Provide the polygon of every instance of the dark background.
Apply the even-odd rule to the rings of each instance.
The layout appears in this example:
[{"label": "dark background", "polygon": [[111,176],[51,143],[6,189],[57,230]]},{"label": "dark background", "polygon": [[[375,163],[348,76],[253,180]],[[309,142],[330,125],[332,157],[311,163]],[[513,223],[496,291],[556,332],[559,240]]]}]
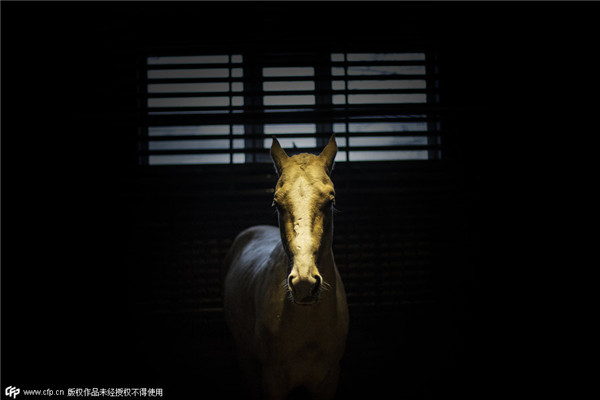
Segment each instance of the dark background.
[{"label": "dark background", "polygon": [[[336,217],[336,228],[362,230],[355,213],[395,222],[413,221],[400,232],[423,226],[411,219],[411,206],[422,205],[416,219],[434,218],[427,249],[431,277],[425,306],[351,307],[352,323],[339,394],[417,398],[454,396],[480,398],[529,390],[539,382],[534,373],[546,360],[535,325],[542,312],[529,301],[537,296],[530,283],[540,264],[540,233],[545,227],[541,210],[548,202],[548,185],[566,183],[554,162],[572,151],[566,136],[589,110],[582,105],[593,53],[590,44],[594,6],[585,4],[439,3],[347,3],[307,4],[22,3],[2,2],[2,384],[25,388],[112,387],[163,387],[170,398],[200,397],[217,389],[225,398],[239,393],[233,348],[219,312],[195,314],[182,305],[187,296],[203,296],[187,279],[184,271],[177,281],[165,268],[173,257],[182,257],[177,243],[193,237],[192,229],[202,230],[201,241],[216,222],[203,222],[205,213],[221,215],[233,233],[246,226],[234,217],[238,208],[219,207],[215,199],[202,198],[202,188],[193,179],[229,179],[232,169],[167,172],[137,169],[134,100],[119,90],[136,76],[129,66],[131,49],[194,40],[220,48],[235,46],[310,48],[326,42],[358,43],[376,40],[433,44],[439,53],[441,105],[447,110],[442,126],[445,161],[425,169],[401,166],[390,172],[389,186],[412,183],[419,194],[393,197],[394,203],[382,206],[375,198],[362,203],[347,196],[345,213]],[[357,171],[340,167],[333,179],[340,188]],[[226,249],[227,241],[214,241],[214,258]],[[181,234],[179,221],[195,218]],[[267,182],[270,167],[256,172]],[[368,183],[368,169],[358,179]],[[351,274],[341,263],[342,274]]]}]

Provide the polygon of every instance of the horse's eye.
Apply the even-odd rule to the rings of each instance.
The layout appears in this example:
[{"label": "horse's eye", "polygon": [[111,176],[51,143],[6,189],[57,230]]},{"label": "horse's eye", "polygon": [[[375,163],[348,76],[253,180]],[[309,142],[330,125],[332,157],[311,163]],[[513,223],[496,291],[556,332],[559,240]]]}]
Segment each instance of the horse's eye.
[{"label": "horse's eye", "polygon": [[333,191],[332,190],[329,194],[330,203],[333,205],[335,205],[335,192]]}]

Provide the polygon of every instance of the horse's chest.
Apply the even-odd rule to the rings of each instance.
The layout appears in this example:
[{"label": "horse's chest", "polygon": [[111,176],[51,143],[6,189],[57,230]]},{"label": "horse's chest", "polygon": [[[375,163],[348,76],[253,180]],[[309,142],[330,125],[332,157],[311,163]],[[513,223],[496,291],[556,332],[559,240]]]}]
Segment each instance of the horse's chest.
[{"label": "horse's chest", "polygon": [[267,357],[272,360],[295,360],[299,362],[310,364],[319,360],[324,360],[335,356],[338,351],[340,340],[335,324],[336,319],[333,315],[328,318],[317,315],[281,315],[274,318],[270,327],[264,326],[261,333],[261,343]]},{"label": "horse's chest", "polygon": [[287,320],[282,322],[277,331],[263,331],[261,346],[262,351],[259,357],[265,367],[271,366],[277,369],[292,386],[322,381],[332,366],[341,356],[330,326],[326,326],[300,321]]}]

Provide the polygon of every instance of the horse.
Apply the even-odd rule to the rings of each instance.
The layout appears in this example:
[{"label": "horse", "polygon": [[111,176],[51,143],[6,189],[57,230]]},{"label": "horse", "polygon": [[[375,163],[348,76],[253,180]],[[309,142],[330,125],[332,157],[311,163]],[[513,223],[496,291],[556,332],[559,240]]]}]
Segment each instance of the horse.
[{"label": "horse", "polygon": [[234,340],[242,370],[253,396],[269,399],[282,399],[294,391],[301,390],[318,399],[332,399],[335,395],[339,378],[340,360],[344,354],[349,321],[345,290],[335,262],[332,249],[333,231],[333,206],[335,202],[335,189],[330,177],[337,151],[334,134],[319,155],[304,153],[289,157],[274,137],[270,152],[278,177],[273,202],[278,214],[279,228],[272,226],[254,226],[243,231],[235,239],[225,258],[224,307],[226,321]]}]

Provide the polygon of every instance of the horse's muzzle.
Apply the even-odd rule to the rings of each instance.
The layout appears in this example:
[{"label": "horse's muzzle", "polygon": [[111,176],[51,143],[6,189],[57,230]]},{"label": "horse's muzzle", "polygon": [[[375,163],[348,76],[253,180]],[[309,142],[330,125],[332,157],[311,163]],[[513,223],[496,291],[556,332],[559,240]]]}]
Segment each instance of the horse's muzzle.
[{"label": "horse's muzzle", "polygon": [[292,295],[293,303],[300,305],[312,305],[318,302],[321,290],[322,280],[321,276],[317,274],[301,278],[291,273],[288,278],[288,287]]}]

